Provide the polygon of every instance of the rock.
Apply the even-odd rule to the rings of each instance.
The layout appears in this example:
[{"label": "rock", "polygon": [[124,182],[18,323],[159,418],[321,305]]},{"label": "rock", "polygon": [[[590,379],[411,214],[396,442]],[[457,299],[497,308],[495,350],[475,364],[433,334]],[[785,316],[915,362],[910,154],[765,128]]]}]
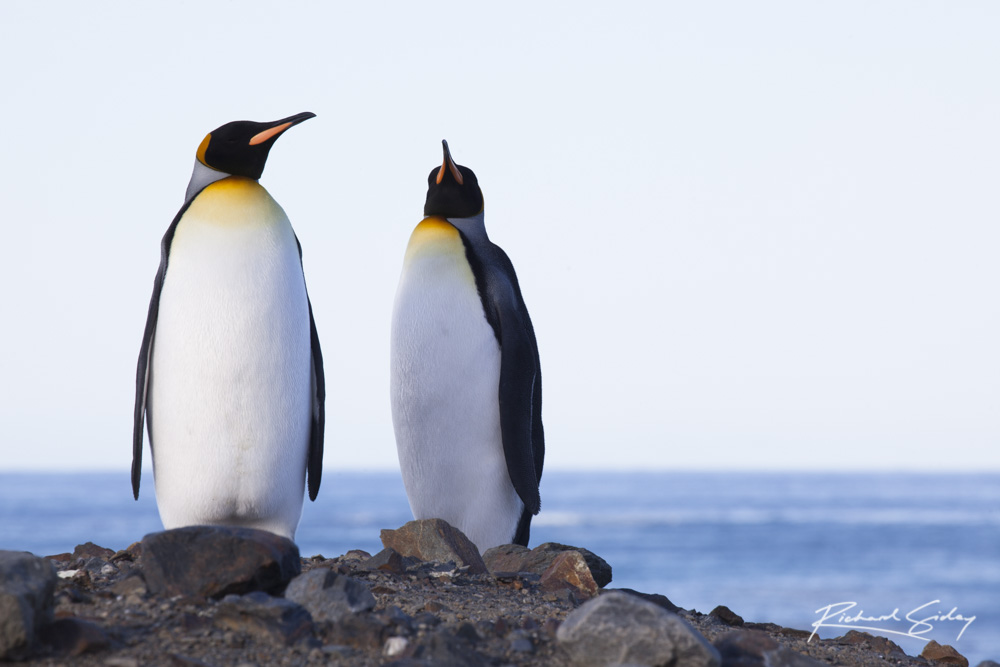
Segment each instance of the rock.
[{"label": "rock", "polygon": [[598,594],[598,587],[582,555],[576,551],[566,551],[558,554],[551,564],[541,575],[540,586],[544,591],[555,591],[569,587],[576,592],[580,593],[583,599],[588,599]]},{"label": "rock", "polygon": [[441,630],[432,634],[413,650],[412,656],[422,664],[433,665],[437,667],[485,667],[491,663],[475,650],[474,644],[462,637],[445,630]]},{"label": "rock", "polygon": [[309,612],[298,604],[286,599],[270,597],[265,593],[258,591],[243,596],[231,595],[226,597],[219,603],[214,621],[217,626],[225,630],[267,637],[273,642],[289,646],[302,642],[318,645],[313,639],[314,627]]},{"label": "rock", "polygon": [[401,657],[408,648],[409,646],[409,641],[403,637],[396,637],[394,636],[387,639],[384,645],[382,653],[385,657],[392,658]]},{"label": "rock", "polygon": [[745,630],[727,634],[716,641],[714,645],[719,652],[724,665],[728,667],[765,667],[764,654],[776,650],[779,646],[778,642],[762,631]]},{"label": "rock", "polygon": [[579,552],[583,558],[591,572],[591,576],[598,586],[602,588],[612,581],[612,568],[608,563],[598,556],[586,549],[554,543],[545,543],[531,550],[519,545],[503,545],[489,549],[483,555],[483,559],[491,573],[528,572],[541,575],[552,563],[559,554],[569,551]]},{"label": "rock", "polygon": [[977,667],[1000,667],[1000,663],[992,660],[985,660],[978,663]]},{"label": "rock", "polygon": [[931,639],[925,646],[920,655],[923,658],[947,665],[957,665],[960,667],[969,667],[969,661],[950,645],[942,645]]},{"label": "rock", "polygon": [[44,643],[49,646],[60,656],[77,656],[90,652],[96,652],[110,647],[110,640],[102,628],[95,623],[77,618],[70,617],[59,619],[42,629],[41,637]]},{"label": "rock", "polygon": [[525,546],[514,544],[495,546],[482,554],[485,565],[492,574],[526,572],[532,571],[525,567],[527,559],[531,551]]},{"label": "rock", "polygon": [[384,546],[393,549],[402,556],[413,556],[425,561],[453,562],[460,567],[467,566],[471,574],[484,574],[488,572],[477,548],[462,532],[441,519],[428,519],[409,522],[397,530],[382,529],[381,540]]},{"label": "rock", "polygon": [[709,616],[716,618],[725,624],[731,626],[744,626],[744,619],[730,610],[727,606],[719,605],[710,612]]},{"label": "rock", "polygon": [[651,594],[639,592],[629,588],[620,588],[618,589],[606,589],[605,592],[608,592],[612,590],[619,591],[636,596],[660,606],[668,611],[676,613],[683,610],[671,602],[666,596],[659,594]]},{"label": "rock", "polygon": [[192,526],[146,535],[142,541],[139,565],[151,594],[167,596],[183,595],[220,598],[230,594],[245,594],[253,591],[280,592],[290,580],[301,572],[298,547],[290,540],[262,530],[232,527]]},{"label": "rock", "polygon": [[411,557],[404,558],[398,552],[391,548],[385,548],[377,554],[369,558],[363,562],[364,569],[371,570],[381,570],[396,574],[404,574],[407,568],[419,562],[419,559]]},{"label": "rock", "polygon": [[345,575],[339,575],[326,568],[318,568],[296,577],[289,583],[285,593],[285,598],[301,605],[308,610],[314,621],[327,621],[336,622],[346,615],[374,609],[376,602],[375,597],[364,583]]},{"label": "rock", "polygon": [[52,619],[53,595],[57,579],[55,568],[47,559],[37,557],[27,552],[0,551],[0,660],[18,658],[26,655],[31,649],[43,625]]},{"label": "rock", "polygon": [[672,664],[688,667],[719,667],[721,660],[719,653],[706,639],[684,620],[654,604],[628,594],[619,592],[608,592],[586,603],[569,614],[556,633],[558,642],[572,659],[574,665],[601,667],[611,664],[661,665]]},{"label": "rock", "polygon": [[92,542],[87,542],[74,548],[73,556],[77,558],[99,558],[106,561],[113,557],[117,553],[113,550],[96,545]]},{"label": "rock", "polygon": [[851,630],[843,636],[835,639],[838,644],[853,645],[861,645],[871,650],[876,651],[888,657],[897,658],[901,658],[906,656],[905,652],[896,644],[887,638],[882,636],[877,636],[855,630]]}]

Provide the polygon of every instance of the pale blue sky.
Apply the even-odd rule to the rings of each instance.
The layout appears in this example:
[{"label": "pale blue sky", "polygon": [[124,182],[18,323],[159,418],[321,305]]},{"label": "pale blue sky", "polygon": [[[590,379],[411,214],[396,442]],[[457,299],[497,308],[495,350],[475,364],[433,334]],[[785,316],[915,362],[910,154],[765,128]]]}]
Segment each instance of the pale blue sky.
[{"label": "pale blue sky", "polygon": [[408,235],[421,216],[427,172],[440,161],[440,140],[447,137],[458,162],[475,169],[485,193],[488,231],[513,259],[537,332],[544,374],[548,467],[1000,470],[1000,39],[1000,5],[989,2],[807,2],[707,3],[618,2],[388,3],[21,3],[5,5],[0,26],[4,136],[0,175],[5,241],[0,247],[3,325],[0,329],[0,468],[129,468],[134,369],[162,234],[180,205],[199,142],[208,131],[233,119],[271,120],[306,110],[319,114],[278,141],[261,181],[285,208],[303,245],[306,274],[326,359],[329,393],[326,469],[396,466],[388,402],[388,331],[392,300]]}]

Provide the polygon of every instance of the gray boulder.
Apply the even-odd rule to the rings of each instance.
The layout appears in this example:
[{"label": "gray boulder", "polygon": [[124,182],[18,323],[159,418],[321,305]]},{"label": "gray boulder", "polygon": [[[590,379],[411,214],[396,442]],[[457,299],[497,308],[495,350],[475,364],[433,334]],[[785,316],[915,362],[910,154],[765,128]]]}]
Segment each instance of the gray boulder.
[{"label": "gray boulder", "polygon": [[169,597],[180,595],[220,598],[230,594],[245,594],[253,591],[280,592],[290,580],[302,571],[298,547],[290,540],[263,530],[217,526],[191,526],[146,535],[141,542],[140,567],[150,593]]},{"label": "gray boulder", "polygon": [[613,591],[601,595],[570,613],[557,631],[556,638],[576,667],[603,667],[616,664],[647,665],[652,666],[669,664],[675,667],[719,667],[721,660],[719,652],[696,630],[681,618],[657,605],[632,595]]},{"label": "gray boulder", "polygon": [[339,622],[345,615],[371,610],[377,605],[375,597],[364,583],[344,575],[339,575],[327,568],[318,568],[296,577],[290,582],[285,592],[285,598],[301,605],[309,611],[314,621],[324,621]]},{"label": "gray boulder", "polygon": [[26,552],[0,551],[0,660],[23,657],[31,648],[43,625],[51,621],[53,608],[53,597],[57,576],[54,568],[49,561]]}]

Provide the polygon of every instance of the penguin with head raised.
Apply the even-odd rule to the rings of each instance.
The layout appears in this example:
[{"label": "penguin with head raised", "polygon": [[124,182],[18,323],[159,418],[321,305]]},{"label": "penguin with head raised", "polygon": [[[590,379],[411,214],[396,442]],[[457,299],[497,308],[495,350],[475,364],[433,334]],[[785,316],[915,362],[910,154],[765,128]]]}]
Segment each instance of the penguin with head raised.
[{"label": "penguin with head raised", "polygon": [[541,416],[541,373],[535,336],[512,263],[503,250],[489,240],[484,224],[483,196],[473,171],[454,162],[445,141],[443,165],[430,171],[424,216],[410,237],[394,302],[391,330],[390,380],[392,414],[400,468],[411,508],[416,519],[440,518],[463,531],[482,551],[509,542],[527,546],[531,519],[540,509],[539,485],[544,457],[544,437]]},{"label": "penguin with head raised", "polygon": [[137,367],[133,443],[132,482],[135,498],[139,498],[144,420],[147,424],[158,509],[165,529],[193,525],[226,525],[259,528],[293,539],[300,518],[307,471],[310,499],[316,499],[322,471],[325,383],[321,350],[305,283],[299,242],[283,209],[258,182],[271,148],[282,132],[316,115],[308,111],[273,122],[235,121],[210,132],[200,144],[185,201],[164,235]]}]

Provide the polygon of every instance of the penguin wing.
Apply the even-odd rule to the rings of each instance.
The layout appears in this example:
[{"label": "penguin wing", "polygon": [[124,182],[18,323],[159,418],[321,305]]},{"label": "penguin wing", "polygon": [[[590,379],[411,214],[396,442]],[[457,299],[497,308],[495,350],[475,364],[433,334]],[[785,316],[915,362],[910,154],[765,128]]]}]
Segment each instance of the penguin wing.
[{"label": "penguin wing", "polygon": [[[307,302],[309,311],[312,367],[311,377],[312,383],[311,418],[307,467],[308,488],[310,500],[315,501],[319,490],[322,474],[322,462],[324,447],[325,419],[325,379],[322,352],[311,305],[307,294]],[[296,237],[301,265],[302,253],[301,244]]]},{"label": "penguin wing", "polygon": [[[169,251],[178,223],[195,197],[191,197],[182,207],[175,216],[161,241],[161,255],[160,264],[156,273],[137,365],[133,437],[133,456],[131,472],[131,479],[134,498],[138,500],[142,464],[143,430],[146,413],[146,405],[150,363],[158,315],[159,301],[168,264]],[[153,447],[151,429],[149,435],[150,449]]]},{"label": "penguin wing", "polygon": [[522,297],[513,267],[505,253],[497,247],[498,254],[493,260],[491,270],[485,271],[487,312],[492,311],[494,328],[501,348],[501,363],[498,395],[503,446],[509,476],[528,513],[537,514],[540,508],[539,484],[544,456],[544,435],[541,418],[541,374],[537,344],[532,324]]}]

